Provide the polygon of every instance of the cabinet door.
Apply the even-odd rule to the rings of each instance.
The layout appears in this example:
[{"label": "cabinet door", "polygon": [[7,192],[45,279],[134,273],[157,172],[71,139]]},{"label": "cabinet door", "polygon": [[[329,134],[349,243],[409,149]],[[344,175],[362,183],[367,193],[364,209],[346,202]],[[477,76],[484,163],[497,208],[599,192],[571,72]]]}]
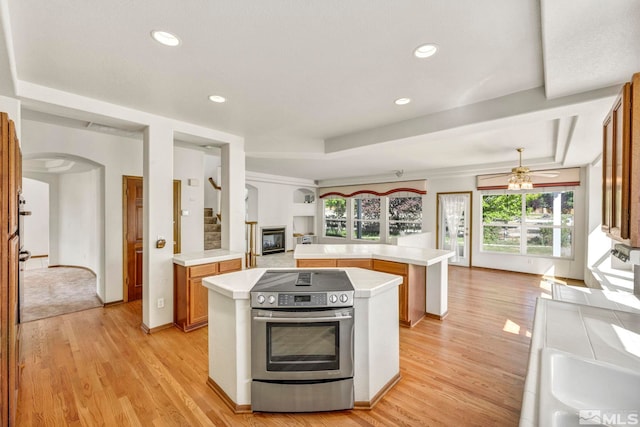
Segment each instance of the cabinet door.
[{"label": "cabinet door", "polygon": [[242,263],[241,259],[231,259],[233,260],[228,260],[219,262],[218,273],[221,274],[236,271],[240,271],[242,268]]},{"label": "cabinet door", "polygon": [[368,269],[372,269],[372,260],[369,258],[362,259],[337,259],[337,267],[355,267]]},{"label": "cabinet door", "polygon": [[613,106],[603,123],[603,173],[602,230],[612,237],[620,240],[629,238],[629,208],[630,150],[630,84],[626,83],[623,87],[615,101]]},{"label": "cabinet door", "polygon": [[188,280],[189,286],[189,316],[188,323],[191,325],[202,322],[207,322],[208,318],[208,289],[202,285],[202,277]]}]

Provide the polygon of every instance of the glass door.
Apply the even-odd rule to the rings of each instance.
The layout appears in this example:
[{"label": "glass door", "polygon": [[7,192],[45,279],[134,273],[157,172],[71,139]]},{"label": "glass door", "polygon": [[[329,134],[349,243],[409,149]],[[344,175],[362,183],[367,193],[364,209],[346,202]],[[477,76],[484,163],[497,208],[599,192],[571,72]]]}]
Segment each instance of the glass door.
[{"label": "glass door", "polygon": [[468,267],[470,266],[471,222],[471,192],[464,192],[462,193],[438,193],[437,206],[438,204],[438,248],[455,251],[455,255],[449,259],[449,264]]}]

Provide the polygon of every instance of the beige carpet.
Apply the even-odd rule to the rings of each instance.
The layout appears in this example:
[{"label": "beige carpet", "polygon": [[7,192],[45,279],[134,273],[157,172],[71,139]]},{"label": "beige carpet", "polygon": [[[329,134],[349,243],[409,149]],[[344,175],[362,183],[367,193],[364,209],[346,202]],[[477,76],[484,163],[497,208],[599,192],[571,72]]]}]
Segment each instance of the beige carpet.
[{"label": "beige carpet", "polygon": [[23,296],[21,303],[20,321],[25,322],[63,314],[103,306],[96,294],[96,276],[86,269],[73,267],[53,267],[28,270],[24,271]]}]

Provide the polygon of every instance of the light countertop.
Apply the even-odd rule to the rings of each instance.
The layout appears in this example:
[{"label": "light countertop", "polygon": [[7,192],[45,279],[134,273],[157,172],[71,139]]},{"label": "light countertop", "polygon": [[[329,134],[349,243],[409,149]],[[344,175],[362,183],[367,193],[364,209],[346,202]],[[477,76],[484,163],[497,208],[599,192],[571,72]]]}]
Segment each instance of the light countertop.
[{"label": "light countertop", "polygon": [[629,292],[621,292],[582,287],[568,286],[561,284],[553,284],[552,289],[553,300],[556,300],[610,309],[635,313],[640,313],[640,298]]},{"label": "light countertop", "polygon": [[207,250],[198,252],[175,254],[173,258],[173,263],[186,267],[217,262],[241,258],[242,260],[244,253],[240,252],[235,252],[224,249],[215,249],[211,250]]},{"label": "light countertop", "polygon": [[[235,299],[249,299],[249,292],[254,285],[260,278],[266,270],[293,270],[290,268],[255,268],[204,278],[202,283],[206,287],[230,298]],[[346,271],[355,289],[355,298],[370,298],[378,294],[383,292],[391,287],[398,286],[402,283],[402,277],[395,275],[358,268],[340,268]]]},{"label": "light countertop", "polygon": [[391,261],[409,264],[428,266],[441,262],[453,256],[453,251],[434,249],[410,247],[399,246],[383,244],[311,244],[307,245],[297,245],[294,254],[294,259],[303,259],[362,258],[367,259],[367,258]]},{"label": "light countertop", "polygon": [[[640,314],[633,313],[546,299],[538,298],[535,313],[528,368],[524,389],[520,423],[521,427],[530,427],[549,424],[544,419],[540,420],[540,398],[547,399],[548,395],[541,391],[541,365],[543,349],[564,352],[582,359],[601,362],[640,373]],[[544,416],[554,416],[545,412]]]}]

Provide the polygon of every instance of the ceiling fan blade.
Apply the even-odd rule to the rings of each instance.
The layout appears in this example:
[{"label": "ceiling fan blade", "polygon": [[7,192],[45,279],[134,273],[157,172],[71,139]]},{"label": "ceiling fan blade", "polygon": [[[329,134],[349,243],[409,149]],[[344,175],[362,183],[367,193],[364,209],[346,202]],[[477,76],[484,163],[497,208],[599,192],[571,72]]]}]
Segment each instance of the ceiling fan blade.
[{"label": "ceiling fan blade", "polygon": [[529,175],[536,176],[553,178],[559,176],[559,172],[555,171],[532,171]]},{"label": "ceiling fan blade", "polygon": [[509,176],[511,174],[509,173],[502,173],[498,174],[482,175],[477,176],[480,180],[484,180],[493,179],[505,176]]}]

